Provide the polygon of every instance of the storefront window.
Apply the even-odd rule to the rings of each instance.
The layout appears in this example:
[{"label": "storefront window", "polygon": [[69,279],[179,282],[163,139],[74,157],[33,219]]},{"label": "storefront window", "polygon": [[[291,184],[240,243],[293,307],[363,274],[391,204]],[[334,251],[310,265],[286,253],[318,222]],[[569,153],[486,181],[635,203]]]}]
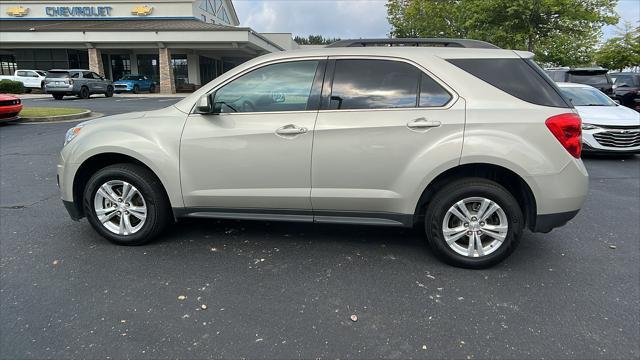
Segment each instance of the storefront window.
[{"label": "storefront window", "polygon": [[182,87],[189,83],[188,71],[188,67],[187,56],[183,54],[176,54],[172,56],[171,62],[173,68],[175,84],[178,88]]},{"label": "storefront window", "polygon": [[13,75],[17,69],[17,64],[14,56],[12,55],[0,55],[0,75]]},{"label": "storefront window", "polygon": [[111,55],[111,73],[114,81],[122,78],[123,76],[131,74],[131,63],[129,55]]},{"label": "storefront window", "polygon": [[153,79],[154,82],[159,83],[159,54],[137,54],[138,74],[146,76],[149,78]]}]

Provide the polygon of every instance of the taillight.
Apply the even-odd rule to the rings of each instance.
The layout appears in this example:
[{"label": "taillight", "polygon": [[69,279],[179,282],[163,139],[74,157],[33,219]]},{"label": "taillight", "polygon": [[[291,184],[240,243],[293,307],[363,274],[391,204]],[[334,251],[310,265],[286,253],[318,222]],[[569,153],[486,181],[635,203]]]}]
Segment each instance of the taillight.
[{"label": "taillight", "polygon": [[548,118],[545,123],[551,132],[566,150],[575,158],[580,158],[582,146],[581,135],[582,137],[581,123],[581,119],[577,114],[571,113],[565,113]]}]

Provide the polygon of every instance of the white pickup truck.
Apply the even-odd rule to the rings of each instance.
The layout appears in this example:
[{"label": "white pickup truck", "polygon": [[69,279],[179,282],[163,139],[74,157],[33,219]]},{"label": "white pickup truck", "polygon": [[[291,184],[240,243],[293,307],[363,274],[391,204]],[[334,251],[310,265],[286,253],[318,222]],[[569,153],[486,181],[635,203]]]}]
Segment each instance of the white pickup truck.
[{"label": "white pickup truck", "polygon": [[46,72],[41,70],[16,70],[14,76],[8,75],[0,75],[0,80],[8,79],[9,80],[19,81],[23,83],[24,86],[29,93],[32,89],[43,89],[44,84],[44,80],[46,76]]}]

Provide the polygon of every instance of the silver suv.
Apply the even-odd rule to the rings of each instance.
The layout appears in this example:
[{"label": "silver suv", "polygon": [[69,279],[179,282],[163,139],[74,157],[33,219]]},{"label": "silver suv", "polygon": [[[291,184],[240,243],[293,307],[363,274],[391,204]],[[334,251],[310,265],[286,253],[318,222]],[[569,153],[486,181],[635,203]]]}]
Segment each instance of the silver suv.
[{"label": "silver suv", "polygon": [[58,166],[58,179],[64,203],[73,220],[86,216],[96,231],[116,244],[139,245],[159,235],[168,223],[186,217],[423,227],[432,250],[444,261],[457,266],[476,268],[491,266],[507,257],[519,243],[524,229],[545,233],[575,217],[587,194],[588,176],[580,157],[581,120],[569,102],[526,52],[475,47],[338,47],[277,53],[256,58],[221,76],[173,106],[161,110],[112,116],[83,123],[68,131]]},{"label": "silver suv", "polygon": [[44,89],[46,93],[52,94],[56,100],[60,100],[66,95],[74,95],[86,100],[93,94],[103,94],[107,97],[113,96],[114,88],[111,81],[92,71],[79,69],[73,69],[71,70],[52,70],[48,71],[47,76],[44,81]]}]

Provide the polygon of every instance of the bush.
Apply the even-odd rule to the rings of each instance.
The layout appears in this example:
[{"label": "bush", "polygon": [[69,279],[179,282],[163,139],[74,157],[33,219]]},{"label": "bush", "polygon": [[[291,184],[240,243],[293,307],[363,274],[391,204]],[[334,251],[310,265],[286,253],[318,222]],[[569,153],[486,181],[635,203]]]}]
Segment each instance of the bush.
[{"label": "bush", "polygon": [[25,92],[25,88],[22,82],[6,79],[2,79],[4,80],[0,80],[0,93],[22,94]]}]

